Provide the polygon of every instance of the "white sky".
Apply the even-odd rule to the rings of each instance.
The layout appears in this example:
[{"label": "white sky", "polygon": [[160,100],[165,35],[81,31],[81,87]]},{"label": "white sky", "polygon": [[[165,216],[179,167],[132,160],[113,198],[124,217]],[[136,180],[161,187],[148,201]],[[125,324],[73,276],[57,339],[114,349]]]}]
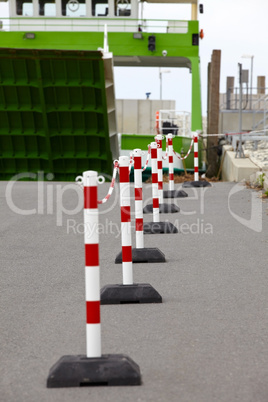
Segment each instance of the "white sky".
[{"label": "white sky", "polygon": [[[235,76],[235,86],[238,86],[238,63],[243,63],[243,69],[250,69],[251,60],[241,58],[242,54],[254,55],[253,72],[253,86],[257,87],[257,75],[267,75],[268,69],[268,32],[267,28],[268,8],[268,0],[199,0],[204,6],[204,14],[199,14],[200,28],[204,30],[205,37],[200,42],[201,76],[202,105],[203,115],[206,115],[207,83],[207,67],[214,49],[221,49],[221,92],[225,92],[226,86],[226,76]],[[121,68],[115,68],[116,98],[145,99],[145,92],[151,92],[151,99],[159,99],[160,93],[159,68]],[[176,99],[176,109],[190,111],[191,97],[190,91],[191,85],[191,76],[187,69],[170,69],[172,72],[161,75],[163,79],[162,94],[163,99]],[[157,4],[146,4],[144,18],[175,19],[190,19],[190,6],[168,4],[164,6]],[[7,15],[7,4],[0,2],[0,18]]]}]

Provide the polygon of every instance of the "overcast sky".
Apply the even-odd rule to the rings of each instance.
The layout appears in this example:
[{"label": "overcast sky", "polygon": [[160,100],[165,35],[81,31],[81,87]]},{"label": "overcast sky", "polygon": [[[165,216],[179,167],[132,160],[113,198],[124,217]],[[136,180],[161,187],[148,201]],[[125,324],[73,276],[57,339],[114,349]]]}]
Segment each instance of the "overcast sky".
[{"label": "overcast sky", "polygon": [[[268,9],[268,0],[199,0],[204,6],[204,14],[199,14],[200,28],[204,30],[204,39],[200,41],[201,75],[202,105],[203,115],[206,115],[207,67],[211,57],[213,49],[221,49],[221,93],[226,91],[226,76],[235,76],[235,86],[238,86],[238,70],[237,63],[243,63],[243,69],[250,69],[251,60],[240,57],[245,54],[254,55],[253,72],[253,86],[257,86],[257,75],[267,75],[268,69],[268,33],[267,29]],[[159,68],[121,68],[115,68],[116,92],[116,98],[145,99],[145,92],[151,92],[151,99],[159,99],[160,93]],[[187,69],[170,69],[171,73],[162,74],[163,80],[162,98],[176,100],[176,109],[190,111],[191,99],[191,77]],[[190,6],[182,5],[173,5],[145,4],[144,18],[176,19],[190,19]],[[7,4],[0,2],[0,16],[6,15]]]}]

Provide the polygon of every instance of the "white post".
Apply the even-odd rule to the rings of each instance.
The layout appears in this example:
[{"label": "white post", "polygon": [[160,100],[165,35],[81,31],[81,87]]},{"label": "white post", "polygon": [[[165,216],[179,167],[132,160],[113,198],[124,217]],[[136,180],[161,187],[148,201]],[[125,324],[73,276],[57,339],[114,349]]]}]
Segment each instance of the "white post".
[{"label": "white post", "polygon": [[122,254],[122,260],[123,282],[124,285],[128,285],[133,284],[132,250],[131,229],[130,195],[129,170],[130,160],[128,156],[119,156],[119,170],[120,192],[121,223],[121,232]]},{"label": "white post", "polygon": [[151,159],[152,179],[152,191],[153,211],[153,222],[158,222],[160,221],[159,210],[159,205],[158,184],[158,174],[157,161],[158,163],[157,154],[157,143],[152,141],[151,146]]},{"label": "white post", "polygon": [[166,137],[167,138],[168,146],[168,152],[169,170],[169,189],[170,191],[174,191],[174,174],[173,155],[173,136],[170,132]]},{"label": "white post", "polygon": [[85,277],[86,299],[86,329],[87,351],[87,358],[101,357],[101,335],[100,312],[100,279],[99,256],[99,245],[98,222],[99,222],[97,196],[97,172],[93,171],[87,171],[83,173],[84,195],[84,225],[85,229],[84,233],[85,253]]},{"label": "white post", "polygon": [[134,177],[135,199],[135,214],[136,236],[136,248],[144,248],[144,244],[143,223],[143,210],[142,187],[142,153],[141,149],[134,149],[133,153],[134,157]]}]

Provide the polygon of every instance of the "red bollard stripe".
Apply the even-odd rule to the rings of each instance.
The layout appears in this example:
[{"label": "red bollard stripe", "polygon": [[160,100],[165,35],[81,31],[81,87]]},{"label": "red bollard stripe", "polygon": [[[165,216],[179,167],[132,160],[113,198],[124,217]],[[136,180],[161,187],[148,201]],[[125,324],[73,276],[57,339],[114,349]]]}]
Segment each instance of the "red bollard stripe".
[{"label": "red bollard stripe", "polygon": [[158,189],[161,190],[163,189],[163,182],[158,182]]},{"label": "red bollard stripe", "polygon": [[124,206],[122,207],[121,208],[121,222],[130,222],[131,218],[130,213],[130,206]]},{"label": "red bollard stripe", "polygon": [[194,157],[198,157],[198,152],[194,152]]},{"label": "red bollard stripe", "polygon": [[99,266],[99,244],[85,244],[85,265],[88,267],[95,266]]},{"label": "red bollard stripe", "polygon": [[162,169],[162,161],[158,161],[158,164],[157,162],[158,169]]},{"label": "red bollard stripe", "polygon": [[84,189],[84,209],[96,209],[97,207],[97,187],[95,186],[91,186],[89,187],[85,186]]},{"label": "red bollard stripe", "polygon": [[141,200],[142,200],[142,188],[135,188],[135,199],[136,201]]},{"label": "red bollard stripe", "polygon": [[172,180],[174,180],[174,174],[172,173],[169,174],[169,179]]},{"label": "red bollard stripe", "polygon": [[159,199],[157,198],[153,198],[153,208],[159,208]]},{"label": "red bollard stripe", "polygon": [[100,301],[86,301],[86,323],[89,324],[99,324],[100,322]]},{"label": "red bollard stripe", "polygon": [[152,183],[158,183],[158,173],[152,173]]},{"label": "red bollard stripe", "polygon": [[132,246],[122,246],[122,262],[132,262]]},{"label": "red bollard stripe", "polygon": [[142,168],[141,161],[141,157],[135,157],[134,160],[134,169],[140,169]]},{"label": "red bollard stripe", "polygon": [[137,218],[136,221],[136,231],[143,231],[143,219],[141,218]]},{"label": "red bollard stripe", "polygon": [[173,156],[169,156],[169,163],[173,163]]},{"label": "red bollard stripe", "polygon": [[157,148],[151,148],[151,158],[153,159],[157,159]]},{"label": "red bollard stripe", "polygon": [[119,168],[119,175],[120,183],[124,183],[129,182],[129,168],[128,166],[124,166]]},{"label": "red bollard stripe", "polygon": [[196,173],[197,172],[198,174],[198,166],[197,166],[195,167],[194,168],[194,172]]}]

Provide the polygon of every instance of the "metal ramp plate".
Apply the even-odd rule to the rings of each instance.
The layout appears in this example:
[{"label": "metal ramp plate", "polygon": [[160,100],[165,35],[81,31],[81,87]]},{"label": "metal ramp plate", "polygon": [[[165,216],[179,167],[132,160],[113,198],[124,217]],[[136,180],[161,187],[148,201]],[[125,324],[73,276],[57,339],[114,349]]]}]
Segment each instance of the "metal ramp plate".
[{"label": "metal ramp plate", "polygon": [[111,173],[112,165],[112,150],[116,157],[118,152],[116,130],[114,88],[112,70],[112,59],[104,58],[102,52],[95,51],[18,49],[0,49],[0,180],[8,180],[18,173],[43,171],[45,180],[48,173],[53,173],[55,180],[73,181],[77,175],[86,170],[94,170],[105,173]]}]

